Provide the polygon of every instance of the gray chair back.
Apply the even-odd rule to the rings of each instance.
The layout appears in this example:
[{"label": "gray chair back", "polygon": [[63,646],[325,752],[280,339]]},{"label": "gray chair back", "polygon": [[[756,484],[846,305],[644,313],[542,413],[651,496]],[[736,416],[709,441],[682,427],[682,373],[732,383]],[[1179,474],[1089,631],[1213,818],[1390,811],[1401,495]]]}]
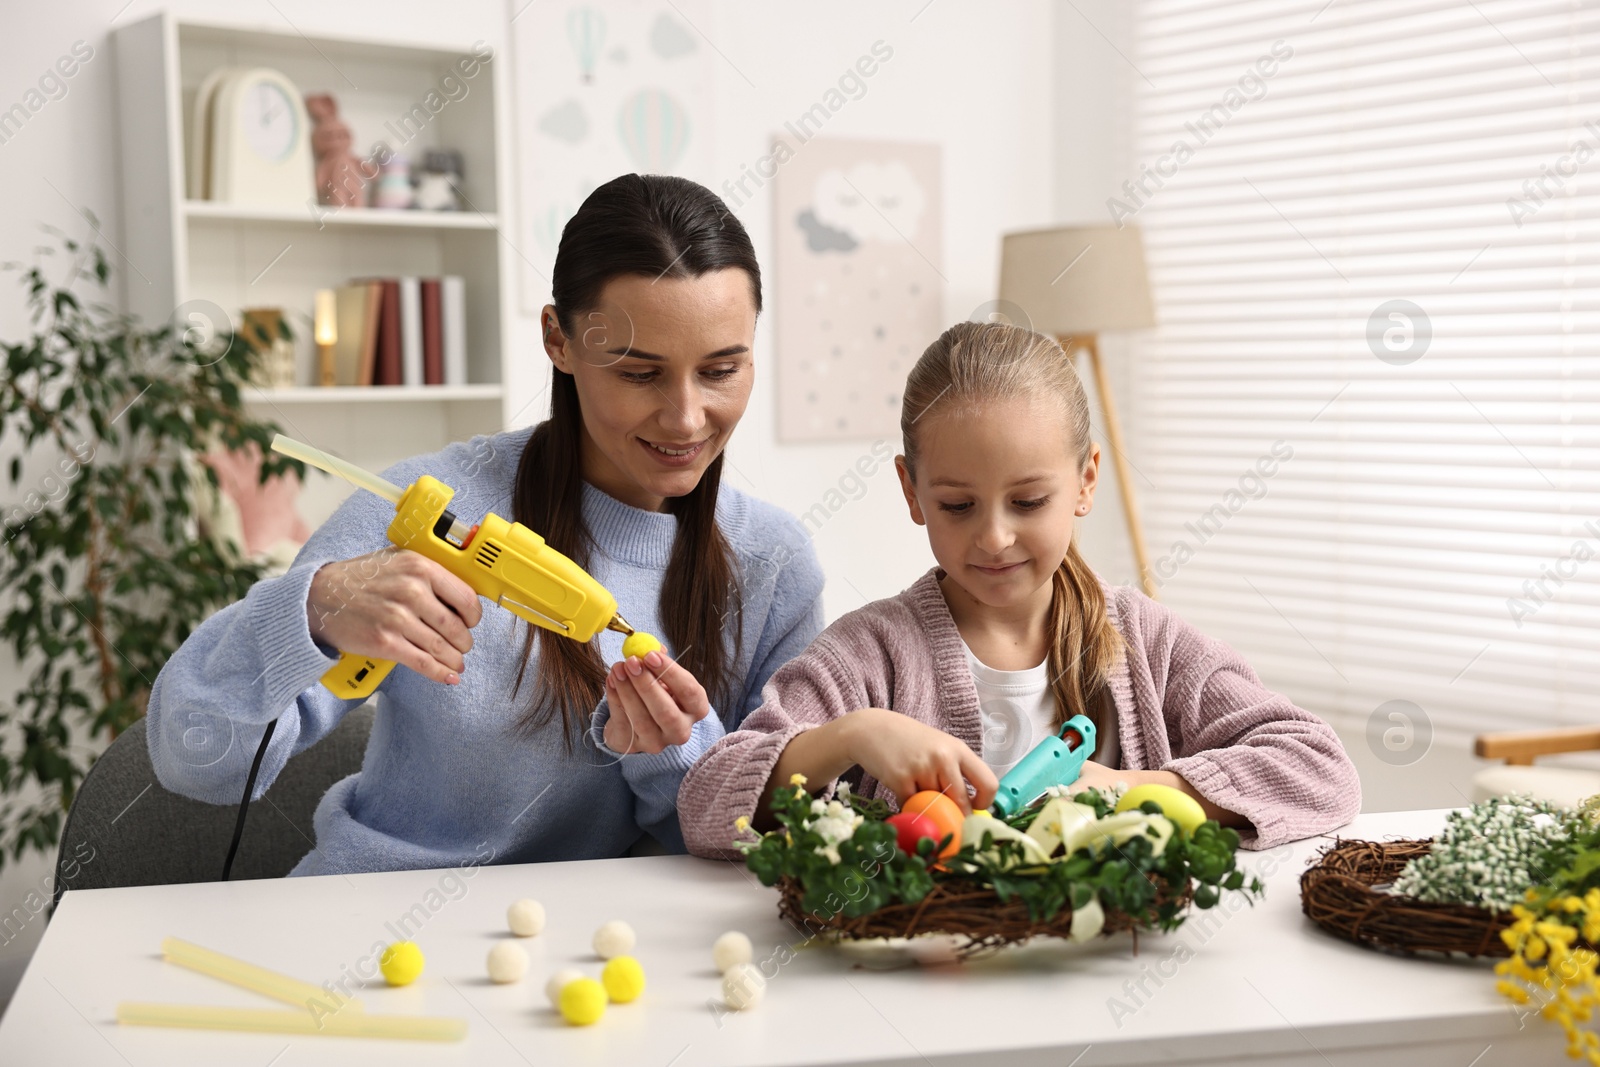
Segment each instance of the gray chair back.
[{"label": "gray chair back", "polygon": [[[238,803],[211,805],[167,791],[157,779],[148,754],[145,719],[138,720],[107,748],[81,783],[59,841],[53,908],[65,890],[218,881],[237,818]],[[313,814],[319,800],[334,782],[360,770],[375,711],[369,703],[347,714],[333,732],[306,751],[290,759],[264,796],[252,802],[230,879],[237,880],[284,877],[314,845]]]}]

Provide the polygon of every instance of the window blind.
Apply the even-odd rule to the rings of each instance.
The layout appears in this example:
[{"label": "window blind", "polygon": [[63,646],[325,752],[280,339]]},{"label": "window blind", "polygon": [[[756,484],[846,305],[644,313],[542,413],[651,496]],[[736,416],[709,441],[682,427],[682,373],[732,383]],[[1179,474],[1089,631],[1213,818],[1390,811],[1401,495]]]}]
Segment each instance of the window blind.
[{"label": "window blind", "polygon": [[1443,733],[1600,721],[1600,5],[1562,0],[1270,0],[1219,5],[1207,0],[1142,0],[1134,15],[1132,157],[1124,187],[1106,206],[1113,220],[1143,227],[1160,327],[1131,340],[1130,446],[1161,598],[1198,626],[1240,648],[1273,687],[1345,726],[1389,730],[1388,701],[1410,701]]}]

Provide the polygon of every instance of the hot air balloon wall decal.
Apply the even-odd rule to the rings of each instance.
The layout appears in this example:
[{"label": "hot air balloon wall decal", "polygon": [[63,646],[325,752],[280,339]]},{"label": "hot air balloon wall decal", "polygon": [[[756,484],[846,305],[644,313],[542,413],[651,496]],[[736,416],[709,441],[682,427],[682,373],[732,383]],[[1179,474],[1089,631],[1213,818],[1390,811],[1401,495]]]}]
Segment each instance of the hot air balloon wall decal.
[{"label": "hot air balloon wall decal", "polygon": [[683,156],[689,142],[690,128],[687,110],[673,97],[660,89],[644,89],[627,98],[619,109],[618,120],[619,138],[640,173],[670,173]]},{"label": "hot air balloon wall decal", "polygon": [[565,224],[575,213],[576,208],[571,204],[564,201],[547,206],[544,210],[537,212],[533,224],[535,233],[541,248],[551,256],[558,250],[560,237]]},{"label": "hot air balloon wall decal", "polygon": [[510,24],[513,56],[517,223],[521,251],[519,298],[524,313],[534,317],[549,300],[550,268],[562,230],[578,204],[598,185],[628,172],[672,173],[715,187],[724,179],[714,164],[716,113],[717,55],[699,36],[702,28],[716,36],[718,0],[561,0],[557,3],[517,3],[519,13]]},{"label": "hot air balloon wall decal", "polygon": [[606,38],[607,24],[604,14],[594,7],[583,6],[571,9],[566,16],[566,26],[567,36],[576,56],[582,81],[586,84],[593,83],[595,69]]}]

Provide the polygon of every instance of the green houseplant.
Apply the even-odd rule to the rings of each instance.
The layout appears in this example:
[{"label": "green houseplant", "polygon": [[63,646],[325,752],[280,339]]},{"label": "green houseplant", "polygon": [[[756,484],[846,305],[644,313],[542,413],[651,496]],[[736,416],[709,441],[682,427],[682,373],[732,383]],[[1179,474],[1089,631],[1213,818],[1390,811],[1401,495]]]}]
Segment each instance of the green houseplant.
[{"label": "green houseplant", "polygon": [[[167,658],[211,611],[243,596],[263,568],[205,534],[193,504],[200,477],[217,482],[211,468],[194,460],[214,447],[260,446],[263,478],[302,466],[267,450],[276,426],[246,418],[239,397],[259,358],[254,347],[232,329],[220,308],[197,301],[178,309],[168,323],[148,327],[104,304],[110,269],[102,248],[57,235],[61,249],[45,248],[34,266],[7,265],[21,275],[32,336],[3,346],[5,370],[0,379],[0,438],[7,446],[12,505],[4,509],[4,539],[0,552],[0,632],[19,663],[15,692],[0,692],[0,866],[30,849],[47,851],[57,842],[66,812],[105,735],[111,740],[144,713],[153,681]],[[61,282],[48,279],[45,263],[61,264],[60,250],[70,262]],[[79,287],[92,289],[91,301],[79,300]]]}]

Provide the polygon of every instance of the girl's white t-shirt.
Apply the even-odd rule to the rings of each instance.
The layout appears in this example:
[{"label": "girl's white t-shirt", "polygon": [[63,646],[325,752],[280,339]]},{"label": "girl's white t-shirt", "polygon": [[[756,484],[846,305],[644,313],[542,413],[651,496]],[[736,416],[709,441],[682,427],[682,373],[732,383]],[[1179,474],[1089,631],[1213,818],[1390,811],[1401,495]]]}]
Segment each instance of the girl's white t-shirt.
[{"label": "girl's white t-shirt", "polygon": [[[962,641],[979,700],[984,762],[1001,778],[1044,738],[1055,733],[1056,702],[1050,688],[1048,661],[1024,670],[999,670],[982,663]],[[1115,721],[1101,726],[1092,760],[1107,767],[1118,768],[1119,756]]]}]

